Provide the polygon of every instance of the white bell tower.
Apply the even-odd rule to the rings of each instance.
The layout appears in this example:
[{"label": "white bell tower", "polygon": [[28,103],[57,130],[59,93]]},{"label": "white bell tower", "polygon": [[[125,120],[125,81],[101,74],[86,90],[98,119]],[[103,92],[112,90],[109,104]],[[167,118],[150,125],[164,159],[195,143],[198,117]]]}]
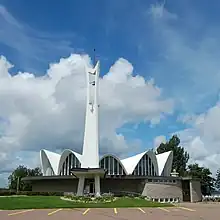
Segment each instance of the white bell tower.
[{"label": "white bell tower", "polygon": [[99,61],[95,64],[94,68],[88,69],[87,67],[87,93],[86,110],[85,125],[84,138],[83,145],[82,160],[81,167],[84,168],[99,168],[99,132],[98,119],[99,113],[98,96],[98,92],[99,86],[98,88],[99,79],[100,67],[100,63]]}]

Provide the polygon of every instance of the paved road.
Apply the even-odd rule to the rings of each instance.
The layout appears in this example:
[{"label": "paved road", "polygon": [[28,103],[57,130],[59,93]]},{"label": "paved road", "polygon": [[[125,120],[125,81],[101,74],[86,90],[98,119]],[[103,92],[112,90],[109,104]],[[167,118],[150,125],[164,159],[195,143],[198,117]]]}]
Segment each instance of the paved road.
[{"label": "paved road", "polygon": [[74,219],[81,220],[79,219],[92,220],[118,220],[154,220],[172,220],[176,219],[181,220],[216,220],[220,218],[220,204],[181,204],[177,206],[169,208],[116,208],[100,209],[96,208],[86,209],[51,209],[39,210],[35,209],[23,210],[9,210],[0,211],[0,220],[13,220],[11,219],[20,220],[47,220],[51,219],[56,220],[65,219]]}]

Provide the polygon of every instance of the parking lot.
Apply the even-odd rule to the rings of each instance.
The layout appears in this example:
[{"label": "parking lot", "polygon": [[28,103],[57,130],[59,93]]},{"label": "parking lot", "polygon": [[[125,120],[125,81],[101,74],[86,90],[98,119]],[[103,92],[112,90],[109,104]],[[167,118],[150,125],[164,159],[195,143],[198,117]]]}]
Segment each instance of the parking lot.
[{"label": "parking lot", "polygon": [[174,219],[183,220],[189,219],[196,220],[196,219],[211,220],[219,219],[220,209],[220,205],[216,204],[183,204],[175,207],[165,208],[104,208],[106,209],[98,208],[92,208],[88,209],[84,208],[80,209],[46,209],[42,210],[38,209],[18,210],[0,210],[0,220],[13,220],[11,219],[19,220],[45,220],[51,219],[55,220],[64,219],[76,219],[78,220],[83,219],[95,219],[93,220],[101,219],[99,220],[116,219],[125,220],[129,219],[134,220],[132,219],[140,220],[144,219],[155,220],[170,220]]}]

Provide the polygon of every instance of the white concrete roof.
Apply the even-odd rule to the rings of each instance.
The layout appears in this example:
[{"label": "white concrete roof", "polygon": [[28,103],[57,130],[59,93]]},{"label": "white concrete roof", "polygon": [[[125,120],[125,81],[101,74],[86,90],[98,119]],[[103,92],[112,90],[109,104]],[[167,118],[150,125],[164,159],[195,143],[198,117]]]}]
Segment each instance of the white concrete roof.
[{"label": "white concrete roof", "polygon": [[43,169],[43,173],[45,173],[47,168],[48,168],[49,164],[50,165],[54,173],[57,174],[59,161],[60,161],[61,155],[47,150],[45,150],[44,149],[40,151],[40,158]]},{"label": "white concrete roof", "polygon": [[145,154],[146,153],[148,152],[146,151],[144,152],[131,157],[121,160],[121,162],[125,168],[128,175],[133,173],[134,170],[136,166],[141,159]]},{"label": "white concrete roof", "polygon": [[121,160],[121,162],[124,166],[126,170],[128,175],[132,174],[135,168],[144,155],[146,154],[150,157],[155,169],[156,175],[158,175],[158,163],[155,155],[153,151],[152,150],[148,150],[128,158]]},{"label": "white concrete roof", "polygon": [[[135,168],[144,155],[147,154],[151,159],[153,164],[154,164],[156,175],[160,176],[165,168],[167,169],[166,173],[168,173],[170,169],[171,171],[172,161],[172,151],[171,151],[156,155],[153,151],[149,150],[138,154],[125,159],[120,160],[119,158],[111,154],[105,155],[99,160],[107,156],[111,156],[115,158],[122,166],[122,167],[127,175],[131,175],[133,172]],[[67,149],[63,151],[61,155],[47,150],[41,150],[40,154],[43,171],[44,175],[45,175],[47,169],[49,166],[53,170],[55,175],[58,175],[66,158],[70,153],[74,154],[81,164],[82,159],[82,155],[75,152],[69,149]]]},{"label": "white concrete roof", "polygon": [[71,150],[67,149],[63,151],[61,155],[47,150],[44,150],[44,149],[40,151],[40,156],[41,164],[44,176],[46,173],[47,168],[51,168],[53,171],[55,175],[59,175],[60,171],[61,168],[67,156],[71,153],[73,153],[77,158],[80,162],[81,164],[81,161],[82,155],[79,154]]},{"label": "white concrete roof", "polygon": [[156,156],[158,167],[158,174],[161,175],[164,169],[166,163],[169,157],[172,152],[173,151],[167,151],[169,152],[160,153],[162,154],[157,154]]}]

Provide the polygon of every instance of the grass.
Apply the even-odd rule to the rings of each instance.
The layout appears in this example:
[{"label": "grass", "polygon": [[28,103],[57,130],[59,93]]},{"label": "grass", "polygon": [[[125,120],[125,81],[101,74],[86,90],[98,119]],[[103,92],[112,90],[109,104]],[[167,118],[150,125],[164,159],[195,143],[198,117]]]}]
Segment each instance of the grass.
[{"label": "grass", "polygon": [[91,204],[79,203],[73,203],[75,202],[61,200],[60,197],[56,196],[23,196],[19,197],[0,197],[0,209],[4,210],[25,209],[34,209],[55,208],[102,208],[135,207],[167,207],[172,206],[171,204],[161,203],[152,202],[144,200],[145,199],[126,198],[122,197],[113,202],[107,203],[95,203]]}]

